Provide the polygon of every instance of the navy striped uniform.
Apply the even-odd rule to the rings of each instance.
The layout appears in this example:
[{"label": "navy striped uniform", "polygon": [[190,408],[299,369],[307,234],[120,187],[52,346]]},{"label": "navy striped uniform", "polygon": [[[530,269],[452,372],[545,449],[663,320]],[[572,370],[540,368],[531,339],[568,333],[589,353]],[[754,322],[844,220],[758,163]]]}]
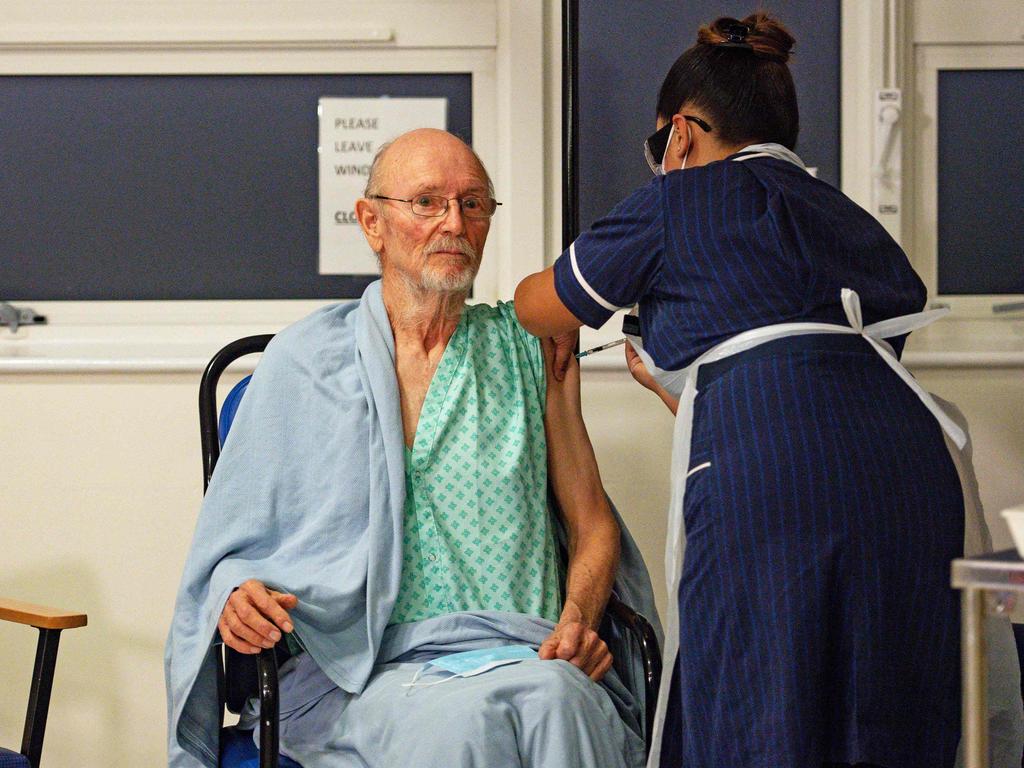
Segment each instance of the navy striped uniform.
[{"label": "navy striped uniform", "polygon": [[[963,504],[959,480],[935,418],[861,336],[814,335],[783,339],[700,369],[690,466],[712,465],[689,478],[684,505],[687,545],[680,595],[680,649],[662,755],[665,768],[811,768],[827,763],[866,763],[893,768],[952,766],[959,737],[958,606],[948,578],[950,561],[963,552]],[[749,329],[797,320],[847,324],[839,295],[844,286],[859,292],[865,324],[921,310],[926,291],[901,250],[876,221],[834,188],[781,159],[723,160],[653,179],[580,237],[555,265],[555,285],[562,302],[584,323],[599,328],[617,308],[639,303],[644,346],[662,369],[679,369],[719,342]]]}]

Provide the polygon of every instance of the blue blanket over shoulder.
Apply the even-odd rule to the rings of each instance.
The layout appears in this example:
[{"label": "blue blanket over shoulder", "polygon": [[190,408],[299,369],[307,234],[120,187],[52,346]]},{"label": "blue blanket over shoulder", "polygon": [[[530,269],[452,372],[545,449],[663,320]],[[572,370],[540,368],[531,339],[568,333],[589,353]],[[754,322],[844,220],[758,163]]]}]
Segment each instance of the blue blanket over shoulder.
[{"label": "blue blanket over shoulder", "polygon": [[[405,488],[403,431],[394,361],[394,341],[378,281],[369,286],[360,301],[324,308],[279,333],[266,350],[239,409],[206,496],[180,586],[165,653],[170,766],[216,766],[220,716],[217,704],[215,640],[220,612],[234,587],[251,578],[299,596],[299,605],[290,615],[310,657],[341,691],[360,693],[373,671],[399,587]],[[635,544],[623,528],[623,555],[617,589],[621,597],[657,623],[650,583]]]}]

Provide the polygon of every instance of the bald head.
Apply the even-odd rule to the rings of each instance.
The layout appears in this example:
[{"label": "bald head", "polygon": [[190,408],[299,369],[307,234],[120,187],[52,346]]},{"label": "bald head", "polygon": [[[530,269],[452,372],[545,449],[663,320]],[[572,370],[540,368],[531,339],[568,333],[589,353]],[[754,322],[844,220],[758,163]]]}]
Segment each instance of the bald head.
[{"label": "bald head", "polygon": [[452,161],[471,164],[478,172],[489,193],[493,197],[493,184],[479,157],[472,148],[460,138],[446,131],[432,128],[420,128],[408,132],[380,146],[372,162],[363,197],[369,198],[374,195],[386,194],[396,180],[402,178],[403,170],[413,165],[422,165],[426,163]]}]

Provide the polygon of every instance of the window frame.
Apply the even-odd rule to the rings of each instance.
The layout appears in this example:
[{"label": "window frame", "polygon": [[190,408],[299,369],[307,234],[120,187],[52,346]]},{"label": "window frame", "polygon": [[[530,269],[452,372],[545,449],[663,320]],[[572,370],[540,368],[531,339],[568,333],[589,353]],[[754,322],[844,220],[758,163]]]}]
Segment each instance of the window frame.
[{"label": "window frame", "polygon": [[841,167],[842,191],[872,214],[872,168],[875,152],[875,99],[877,90],[894,85],[886,80],[896,77],[903,99],[899,151],[903,170],[901,212],[892,229],[921,277],[934,304],[948,306],[957,319],[985,321],[985,335],[1009,341],[1017,334],[992,312],[993,305],[1024,300],[1022,294],[943,295],[937,292],[937,185],[920,183],[922,179],[935,178],[937,159],[937,72],[939,68],[990,69],[1019,67],[1024,45],[1007,18],[1017,18],[1011,3],[1004,0],[973,0],[969,14],[958,0],[842,0],[841,25]]},{"label": "window frame", "polygon": [[[0,31],[0,75],[79,74],[107,75],[256,74],[469,73],[472,77],[474,147],[490,170],[502,206],[492,225],[487,248],[475,286],[475,302],[509,298],[519,278],[544,266],[544,157],[543,0],[421,0],[417,2],[317,2],[288,4],[232,0],[215,4],[191,0],[128,4],[105,0],[87,5],[68,0],[43,5],[29,0],[7,0],[5,25]],[[185,328],[219,326],[235,336],[279,328],[332,301],[309,299],[280,300],[114,301],[32,301],[30,297],[18,302],[48,317],[49,325],[25,328],[16,335],[40,341],[38,356],[51,359],[72,342],[82,356],[116,360],[119,339],[129,327],[143,345],[149,337],[155,358],[165,354],[168,333],[180,334]],[[0,328],[0,369],[11,336]],[[92,346],[82,344],[83,337],[96,340]]]}]

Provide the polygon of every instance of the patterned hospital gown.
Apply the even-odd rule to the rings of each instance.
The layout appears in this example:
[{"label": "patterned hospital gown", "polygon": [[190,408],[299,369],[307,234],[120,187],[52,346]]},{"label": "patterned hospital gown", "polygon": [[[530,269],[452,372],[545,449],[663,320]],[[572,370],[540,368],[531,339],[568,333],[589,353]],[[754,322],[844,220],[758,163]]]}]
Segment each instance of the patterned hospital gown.
[{"label": "patterned hospital gown", "polygon": [[391,624],[404,623],[459,611],[492,610],[522,613],[557,621],[561,605],[557,557],[547,502],[547,456],[544,423],[546,384],[543,357],[539,342],[520,326],[511,303],[499,303],[496,307],[481,305],[467,306],[438,366],[423,404],[412,450],[406,450],[406,492],[402,580]]}]

